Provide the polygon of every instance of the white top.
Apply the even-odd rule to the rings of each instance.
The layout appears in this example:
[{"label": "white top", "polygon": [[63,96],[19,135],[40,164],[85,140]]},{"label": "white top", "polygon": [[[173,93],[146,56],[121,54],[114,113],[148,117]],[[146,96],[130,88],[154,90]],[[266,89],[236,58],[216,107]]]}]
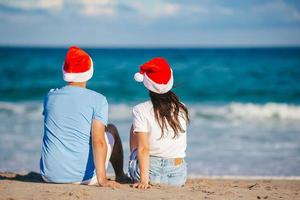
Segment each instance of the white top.
[{"label": "white top", "polygon": [[149,141],[150,155],[159,157],[168,158],[181,158],[185,157],[186,153],[185,154],[187,144],[186,139],[186,121],[183,116],[179,117],[180,124],[184,131],[183,133],[179,133],[177,137],[173,138],[174,136],[174,132],[172,128],[168,126],[168,129],[164,130],[164,135],[161,139],[162,132],[158,122],[155,118],[152,102],[147,100],[146,102],[136,105],[133,109],[133,123],[134,133],[140,132],[144,132],[149,134]]}]

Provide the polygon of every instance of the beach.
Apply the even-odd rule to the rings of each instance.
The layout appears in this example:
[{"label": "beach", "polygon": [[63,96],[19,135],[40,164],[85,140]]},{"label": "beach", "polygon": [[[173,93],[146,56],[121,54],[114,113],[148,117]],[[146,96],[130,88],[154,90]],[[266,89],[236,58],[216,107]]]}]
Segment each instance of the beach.
[{"label": "beach", "polygon": [[136,200],[145,199],[154,199],[165,200],[170,199],[174,200],[181,199],[179,200],[220,199],[236,200],[247,199],[293,200],[300,199],[300,179],[255,179],[242,177],[240,178],[203,178],[189,179],[184,187],[179,188],[175,187],[159,186],[154,186],[150,189],[146,190],[140,190],[133,188],[131,184],[123,184],[121,188],[117,189],[103,188],[96,186],[73,185],[67,184],[55,184],[43,183],[39,175],[33,172],[26,174],[19,174],[7,173],[0,173],[0,200],[16,200],[20,199],[25,200],[40,200],[57,199],[61,200],[78,199],[90,199],[88,200],[99,199],[103,200],[126,199]]},{"label": "beach", "polygon": [[[190,114],[191,122],[188,127],[186,158],[189,180],[184,188],[175,188],[156,186],[147,191],[141,191],[131,188],[129,184],[118,190],[88,186],[48,184],[42,183],[37,173],[26,174],[31,171],[38,172],[41,153],[41,143],[43,136],[43,99],[51,88],[59,88],[65,85],[62,79],[61,66],[67,48],[9,48],[1,47],[0,52],[0,137],[0,172],[12,171],[14,173],[0,173],[0,200],[27,199],[127,199],[206,199],[300,199],[300,124],[300,48],[270,48],[176,49],[105,49],[93,48],[87,49],[95,62],[95,73],[87,87],[106,96],[109,104],[109,123],[115,124],[119,130],[124,152],[124,170],[128,172],[129,144],[129,132],[132,122],[132,110],[133,106],[149,99],[148,94],[142,84],[135,83],[133,76],[140,64],[153,57],[162,56],[169,60],[174,70],[174,90],[188,107]],[[108,174],[112,174],[112,168],[109,164]],[[22,72],[18,67],[23,65]]]}]

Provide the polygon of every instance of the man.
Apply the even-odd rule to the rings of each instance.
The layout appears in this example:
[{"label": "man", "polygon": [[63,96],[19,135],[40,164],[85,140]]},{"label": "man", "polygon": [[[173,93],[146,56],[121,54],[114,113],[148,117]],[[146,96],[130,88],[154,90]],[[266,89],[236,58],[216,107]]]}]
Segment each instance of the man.
[{"label": "man", "polygon": [[107,125],[108,117],[108,104],[106,98],[102,95],[86,88],[87,81],[93,76],[93,62],[90,56],[80,48],[73,46],[68,50],[63,68],[63,79],[69,84],[59,89],[50,90],[44,101],[44,135],[43,139],[40,166],[41,175],[46,182],[85,184],[91,185],[98,184],[101,186],[115,188],[119,186],[117,182],[108,180],[106,176],[106,170],[109,159],[113,167],[116,175],[116,180],[124,181],[128,177],[124,174],[123,167],[123,151],[121,141],[115,126],[111,124]]}]

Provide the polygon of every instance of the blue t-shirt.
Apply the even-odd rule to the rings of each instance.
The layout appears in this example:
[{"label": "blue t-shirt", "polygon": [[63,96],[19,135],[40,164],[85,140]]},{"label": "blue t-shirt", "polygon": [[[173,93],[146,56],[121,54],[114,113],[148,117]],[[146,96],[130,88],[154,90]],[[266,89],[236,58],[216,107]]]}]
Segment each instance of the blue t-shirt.
[{"label": "blue t-shirt", "polygon": [[106,98],[102,95],[89,89],[73,86],[66,86],[60,89],[50,90],[50,91],[44,101],[44,109],[43,113],[44,117],[44,135],[43,139],[40,166],[41,175],[49,181],[58,183],[79,182],[92,178],[95,174],[95,169],[93,159],[91,136],[92,119],[100,120],[105,125],[107,124],[108,112],[108,104]]}]

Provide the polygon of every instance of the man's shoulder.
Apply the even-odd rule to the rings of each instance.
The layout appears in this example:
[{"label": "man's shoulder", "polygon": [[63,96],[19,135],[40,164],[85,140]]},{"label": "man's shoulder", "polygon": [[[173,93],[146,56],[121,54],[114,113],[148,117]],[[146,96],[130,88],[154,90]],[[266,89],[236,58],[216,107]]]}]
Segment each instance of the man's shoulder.
[{"label": "man's shoulder", "polygon": [[102,94],[96,91],[89,89],[86,88],[86,92],[92,95],[97,98],[107,99],[106,98],[103,94]]},{"label": "man's shoulder", "polygon": [[49,94],[51,94],[59,91],[59,88],[53,88],[49,90],[48,93]]},{"label": "man's shoulder", "polygon": [[63,91],[64,89],[64,87],[60,87],[62,88],[52,88],[48,91],[47,95],[54,95]]},{"label": "man's shoulder", "polygon": [[107,102],[107,101],[106,97],[102,94],[93,90],[85,88],[76,88],[76,90],[73,89],[75,88],[70,89],[70,88],[63,87],[61,88],[56,88],[50,89],[47,95],[47,97],[51,96],[55,96],[61,94],[59,93],[63,93],[70,94],[72,97],[72,94],[76,95],[80,95],[84,100],[84,96],[86,98],[94,99],[97,101],[102,101]]},{"label": "man's shoulder", "polygon": [[58,92],[59,94],[60,88],[53,88],[49,90],[45,97],[45,100],[49,98],[50,97],[51,97],[55,96]]}]

